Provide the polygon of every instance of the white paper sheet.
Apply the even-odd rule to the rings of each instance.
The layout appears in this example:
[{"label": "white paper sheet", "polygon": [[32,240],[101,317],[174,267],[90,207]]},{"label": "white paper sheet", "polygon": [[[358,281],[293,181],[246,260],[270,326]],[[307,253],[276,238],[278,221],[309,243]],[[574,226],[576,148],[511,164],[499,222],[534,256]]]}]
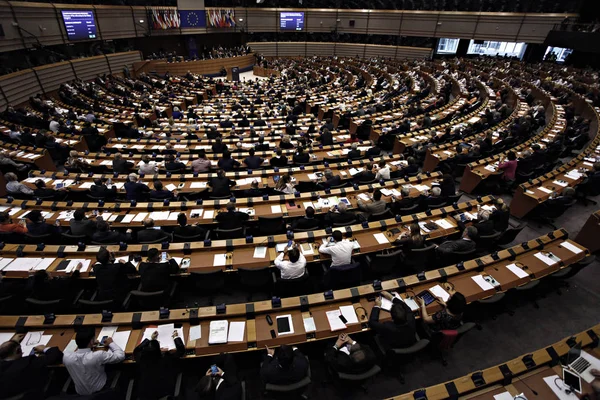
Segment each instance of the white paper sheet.
[{"label": "white paper sheet", "polygon": [[190,188],[195,189],[206,188],[207,186],[207,182],[192,182],[190,186]]},{"label": "white paper sheet", "polygon": [[256,258],[261,259],[265,258],[267,251],[267,247],[263,246],[258,246],[260,247],[256,247],[254,251],[253,258]]},{"label": "white paper sheet", "polygon": [[214,218],[215,210],[205,210],[203,218],[206,219],[212,220]]},{"label": "white paper sheet", "polygon": [[387,238],[384,233],[376,233],[378,234],[373,234],[373,235],[379,244],[389,244],[389,240]]},{"label": "white paper sheet", "polygon": [[494,396],[494,400],[514,400],[514,398],[509,392],[506,392],[495,395]]},{"label": "white paper sheet", "polygon": [[225,254],[215,254],[214,257],[213,266],[225,266],[227,262],[227,255]]},{"label": "white paper sheet", "polygon": [[568,394],[566,392],[567,387],[564,383],[561,377],[557,375],[551,375],[553,376],[544,377],[543,379],[544,381],[556,396],[560,400],[577,400],[578,398],[576,394],[572,392]]},{"label": "white paper sheet", "polygon": [[117,346],[123,350],[125,350],[131,333],[131,331],[121,331],[119,332],[115,332],[112,337],[114,342]]},{"label": "white paper sheet", "polygon": [[244,321],[232,321],[229,325],[228,342],[240,342],[244,341],[244,334],[246,322]]},{"label": "white paper sheet", "polygon": [[145,219],[148,214],[149,213],[140,213],[134,216],[136,217],[133,218],[133,222],[141,222]]},{"label": "white paper sheet", "polygon": [[0,258],[0,271],[4,270],[2,269],[4,268],[13,261],[14,261],[14,258]]},{"label": "white paper sheet", "polygon": [[434,222],[443,229],[453,229],[453,225],[450,223],[445,219],[435,220]]},{"label": "white paper sheet", "polygon": [[357,323],[359,322],[354,307],[351,305],[347,306],[340,306],[340,311],[346,320],[347,320],[347,324]]},{"label": "white paper sheet", "polygon": [[445,302],[450,298],[450,294],[439,285],[432,286],[429,290],[434,296],[439,297]]},{"label": "white paper sheet", "polygon": [[305,332],[312,332],[316,331],[316,326],[313,317],[308,317],[303,319],[304,326]]},{"label": "white paper sheet", "polygon": [[494,286],[484,280],[483,276],[479,275],[478,275],[470,277],[475,281],[475,283],[481,287],[481,289],[485,291],[490,290],[494,290]]},{"label": "white paper sheet", "polygon": [[508,269],[513,273],[519,278],[525,278],[529,276],[530,275],[521,268],[515,264],[510,264],[505,267]]},{"label": "white paper sheet", "polygon": [[173,191],[177,189],[177,186],[173,184],[169,184],[165,186],[166,189],[170,191]]},{"label": "white paper sheet", "polygon": [[122,219],[121,223],[130,223],[134,219],[136,215],[134,214],[128,214]]},{"label": "white paper sheet", "polygon": [[341,311],[338,309],[339,310],[335,310],[327,311],[326,314],[330,327],[331,331],[336,331],[346,329],[346,325],[340,320],[339,316],[341,315]]},{"label": "white paper sheet", "polygon": [[4,343],[12,339],[12,338],[15,334],[14,332],[10,333],[10,332],[8,333],[0,333],[0,344]]},{"label": "white paper sheet", "polygon": [[228,326],[229,324],[227,320],[218,320],[214,321],[211,321],[209,327],[209,335],[208,344],[220,344],[227,343],[228,333]]},{"label": "white paper sheet", "polygon": [[113,336],[117,330],[118,327],[116,326],[108,326],[102,328],[96,340],[99,342],[101,341],[104,336],[110,337],[114,337]]},{"label": "white paper sheet", "polygon": [[534,255],[534,256],[542,261],[546,264],[550,266],[551,266],[557,263],[558,261],[553,260],[552,258],[540,252],[535,254]]},{"label": "white paper sheet", "polygon": [[273,214],[282,213],[281,206],[279,205],[272,205],[271,207],[271,211]]},{"label": "white paper sheet", "polygon": [[189,332],[189,339],[190,341],[197,340],[201,338],[201,325],[196,325],[198,326],[191,326]]},{"label": "white paper sheet", "polygon": [[561,246],[576,254],[578,254],[583,252],[585,251],[576,246],[566,241],[561,243]]},{"label": "white paper sheet", "polygon": [[538,187],[537,189],[548,194],[552,193],[552,190],[548,189],[544,187]]},{"label": "white paper sheet", "polygon": [[31,332],[27,333],[25,337],[21,343],[22,353],[23,351],[23,357],[29,356],[33,348],[39,345],[47,345],[51,339],[53,335],[43,335],[44,331],[39,331],[35,332]]}]

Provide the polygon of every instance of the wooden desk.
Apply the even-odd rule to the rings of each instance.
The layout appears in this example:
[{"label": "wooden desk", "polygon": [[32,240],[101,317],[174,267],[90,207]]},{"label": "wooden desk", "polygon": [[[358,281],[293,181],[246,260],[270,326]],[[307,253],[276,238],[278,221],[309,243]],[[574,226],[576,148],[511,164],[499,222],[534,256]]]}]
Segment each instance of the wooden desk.
[{"label": "wooden desk", "polygon": [[589,249],[592,254],[600,250],[600,210],[591,214],[590,216],[580,231],[575,239],[576,242]]}]

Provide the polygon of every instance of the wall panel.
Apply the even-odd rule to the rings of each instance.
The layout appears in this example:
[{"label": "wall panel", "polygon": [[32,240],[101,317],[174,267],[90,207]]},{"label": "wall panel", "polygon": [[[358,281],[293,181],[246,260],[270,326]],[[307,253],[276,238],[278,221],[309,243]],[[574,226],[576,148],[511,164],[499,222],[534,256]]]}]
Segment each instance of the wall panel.
[{"label": "wall panel", "polygon": [[479,16],[474,13],[469,13],[469,15],[465,15],[464,13],[454,12],[444,12],[439,14],[439,21],[437,25],[436,37],[455,38],[471,38],[476,28]]},{"label": "wall panel", "polygon": [[22,30],[22,32],[27,47],[31,47],[37,40],[44,45],[53,45],[65,43],[65,34],[61,13],[50,4],[32,3],[21,3],[13,2],[13,7],[19,26],[37,37],[37,39]]},{"label": "wall panel", "polygon": [[565,16],[561,14],[538,15],[532,14],[527,14],[523,20],[523,24],[519,32],[519,42],[543,43],[549,31],[553,28],[554,24],[559,24],[563,21]]},{"label": "wall panel", "polygon": [[236,18],[239,18],[239,15],[244,15],[247,23],[246,26],[248,32],[274,32],[278,31],[279,17],[279,13],[274,9],[263,9],[258,8],[254,9],[248,9],[245,12],[240,9],[236,9]]},{"label": "wall panel", "polygon": [[326,43],[310,42],[306,44],[306,54],[309,56],[313,55],[320,56],[333,56],[335,53],[335,44],[331,43]]},{"label": "wall panel", "polygon": [[334,44],[314,42],[281,42],[277,43],[257,42],[252,42],[248,44],[253,48],[255,52],[263,54],[265,56],[297,56],[306,54],[306,56],[328,56],[353,57],[366,55],[368,57],[380,56],[394,58],[431,58],[432,49],[427,48],[396,46],[370,45],[350,43],[338,43]]},{"label": "wall panel", "polygon": [[405,11],[402,16],[401,30],[400,34],[404,36],[417,36],[430,37],[434,34],[438,20],[438,12],[409,11]]},{"label": "wall panel", "polygon": [[[341,33],[352,33],[363,34],[367,32],[367,27],[369,16],[368,10],[362,10],[365,12],[360,12],[340,11],[337,18],[341,20],[338,25],[338,31]],[[354,22],[354,27],[349,26],[352,19]]]},{"label": "wall panel", "polygon": [[523,18],[523,15],[503,13],[481,13],[474,36],[475,39],[484,40],[490,38],[500,41],[508,41],[512,42],[516,41]]},{"label": "wall panel", "polygon": [[368,34],[373,34],[396,35],[398,34],[403,14],[400,12],[388,12],[374,11],[369,14]]},{"label": "wall panel", "polygon": [[133,11],[128,7],[121,7],[119,10],[114,7],[104,6],[96,6],[97,23],[101,31],[103,40],[107,40],[125,37],[136,37],[136,29],[134,26]]},{"label": "wall panel", "polygon": [[50,64],[34,68],[45,91],[48,92],[57,90],[61,84],[74,80],[76,78],[72,66],[70,62],[67,61],[54,64]]},{"label": "wall panel", "polygon": [[133,63],[141,60],[141,53],[137,51],[133,51],[129,52],[119,53],[107,55],[108,63],[113,74],[117,74],[122,73],[124,67],[126,64],[130,71],[134,70],[133,69]]},{"label": "wall panel", "polygon": [[77,77],[85,81],[90,80],[96,77],[100,74],[106,73],[110,73],[110,72],[106,56],[96,56],[82,59],[77,59],[72,61],[73,66],[75,70]]},{"label": "wall panel", "polygon": [[0,86],[9,103],[13,105],[17,105],[28,100],[29,97],[42,92],[42,90],[35,75],[33,70],[30,69],[17,72],[0,77]]},{"label": "wall panel", "polygon": [[[336,28],[337,24],[336,20],[337,18],[337,14],[336,10],[309,10],[305,12],[305,29],[309,32],[331,32]],[[348,23],[346,20],[346,24]]]}]

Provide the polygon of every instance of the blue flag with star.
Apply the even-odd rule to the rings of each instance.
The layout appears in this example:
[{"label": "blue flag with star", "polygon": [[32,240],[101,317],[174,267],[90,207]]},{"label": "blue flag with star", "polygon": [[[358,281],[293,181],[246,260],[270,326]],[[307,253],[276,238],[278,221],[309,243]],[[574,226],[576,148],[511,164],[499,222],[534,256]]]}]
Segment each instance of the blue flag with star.
[{"label": "blue flag with star", "polygon": [[202,28],[206,27],[206,14],[205,10],[179,10],[180,18],[180,28]]}]

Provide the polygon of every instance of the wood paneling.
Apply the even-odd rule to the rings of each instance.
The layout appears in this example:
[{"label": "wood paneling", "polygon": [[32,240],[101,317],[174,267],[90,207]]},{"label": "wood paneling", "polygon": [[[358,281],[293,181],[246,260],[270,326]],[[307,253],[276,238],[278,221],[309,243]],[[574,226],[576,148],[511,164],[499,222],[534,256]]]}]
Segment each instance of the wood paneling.
[{"label": "wood paneling", "polygon": [[[183,75],[188,71],[199,74],[214,74],[220,72],[222,67],[229,69],[236,66],[241,69],[254,65],[255,61],[255,57],[252,53],[251,55],[229,58],[196,61],[168,63],[164,61],[160,60],[136,63],[136,71],[141,72],[147,72],[154,71],[163,74],[167,72],[173,75]],[[139,65],[145,65],[140,70]]]}]

